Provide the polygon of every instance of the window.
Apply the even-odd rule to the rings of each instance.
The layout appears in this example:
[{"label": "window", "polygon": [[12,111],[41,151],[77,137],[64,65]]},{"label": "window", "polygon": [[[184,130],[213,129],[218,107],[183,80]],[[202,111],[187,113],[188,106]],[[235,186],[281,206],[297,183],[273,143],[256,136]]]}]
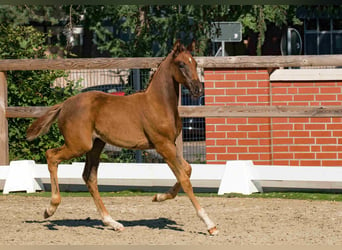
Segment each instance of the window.
[{"label": "window", "polygon": [[314,18],[310,19],[304,19],[304,54],[309,55],[337,54],[342,54],[342,19],[324,18]]}]

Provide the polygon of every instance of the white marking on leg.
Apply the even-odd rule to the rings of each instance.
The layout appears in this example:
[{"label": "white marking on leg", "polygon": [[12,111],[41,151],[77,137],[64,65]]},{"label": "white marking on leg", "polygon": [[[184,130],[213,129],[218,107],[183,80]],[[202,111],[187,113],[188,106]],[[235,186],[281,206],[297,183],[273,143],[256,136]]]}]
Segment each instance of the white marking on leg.
[{"label": "white marking on leg", "polygon": [[208,230],[214,228],[216,226],[213,222],[209,217],[203,208],[202,207],[199,211],[198,209],[198,215],[201,219],[207,226],[207,228]]},{"label": "white marking on leg", "polygon": [[153,197],[153,201],[157,202],[161,202],[166,200],[171,198],[168,198],[168,195],[170,194],[166,193],[162,193],[164,194],[159,193],[157,194]]},{"label": "white marking on leg", "polygon": [[120,231],[124,230],[124,226],[120,223],[112,219],[111,216],[105,216],[103,219],[103,223],[107,226],[113,227],[112,228],[116,231]]}]

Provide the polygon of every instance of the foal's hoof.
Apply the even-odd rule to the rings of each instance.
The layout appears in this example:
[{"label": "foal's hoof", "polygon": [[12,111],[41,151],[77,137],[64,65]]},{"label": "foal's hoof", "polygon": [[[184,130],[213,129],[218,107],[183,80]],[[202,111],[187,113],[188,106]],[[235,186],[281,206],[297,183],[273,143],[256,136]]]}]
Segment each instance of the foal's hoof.
[{"label": "foal's hoof", "polygon": [[114,231],[121,232],[125,230],[125,227],[121,227],[117,228],[114,228]]},{"label": "foal's hoof", "polygon": [[218,235],[219,232],[217,228],[216,227],[216,226],[208,230],[209,233],[211,237],[212,236]]},{"label": "foal's hoof", "polygon": [[53,215],[48,213],[48,209],[45,209],[44,214],[44,219],[46,219],[50,217],[51,216]]},{"label": "foal's hoof", "polygon": [[159,200],[159,198],[160,194],[155,194],[152,199],[152,202],[158,202]]},{"label": "foal's hoof", "polygon": [[160,202],[164,201],[168,199],[166,195],[167,194],[163,194],[157,193],[159,194],[155,194],[152,199],[152,202]]},{"label": "foal's hoof", "polygon": [[111,227],[114,231],[116,231],[120,232],[124,230],[125,229],[123,225],[120,223],[114,220],[109,216],[105,217],[103,221],[104,225]]},{"label": "foal's hoof", "polygon": [[118,223],[119,224],[111,225],[110,225],[114,231],[119,232],[121,232],[125,230],[125,227],[123,225]]}]

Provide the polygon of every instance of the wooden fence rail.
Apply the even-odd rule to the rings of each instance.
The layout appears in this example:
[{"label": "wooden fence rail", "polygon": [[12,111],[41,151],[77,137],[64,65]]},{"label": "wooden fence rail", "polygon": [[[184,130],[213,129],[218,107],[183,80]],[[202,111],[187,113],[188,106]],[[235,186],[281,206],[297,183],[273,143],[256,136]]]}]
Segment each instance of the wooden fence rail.
[{"label": "wooden fence rail", "polygon": [[[83,59],[79,59],[10,59],[0,60],[0,165],[7,165],[9,160],[8,155],[8,137],[7,118],[21,117],[24,118],[34,118],[40,116],[49,107],[7,107],[7,88],[6,71],[19,70],[62,70],[85,69],[99,69],[156,68],[162,60],[162,58],[101,58]],[[320,107],[298,107],[270,106],[207,106],[198,107],[186,106],[180,106],[179,110],[181,117],[342,117],[342,108],[338,106]],[[262,56],[210,57],[195,57],[199,67],[212,69],[221,68],[277,68],[282,67],[333,66],[342,67],[342,55],[324,55],[322,56]]]},{"label": "wooden fence rail", "polygon": [[[232,118],[243,117],[269,117],[273,118],[278,117],[342,117],[342,106],[319,106],[315,107],[295,106],[180,106],[178,109],[181,117],[228,117]],[[49,107],[6,107],[6,118],[36,118],[41,116]]]},{"label": "wooden fence rail", "polygon": [[[8,59],[0,60],[0,71],[19,70],[63,70],[86,69],[106,69],[149,68],[156,68],[162,60],[162,58],[148,58],[138,57],[136,58],[97,58],[87,59],[83,58],[73,59]],[[224,57],[195,57],[199,67],[204,68],[271,68],[286,67],[329,66],[342,66],[342,55],[322,55],[320,56],[246,56]]]}]

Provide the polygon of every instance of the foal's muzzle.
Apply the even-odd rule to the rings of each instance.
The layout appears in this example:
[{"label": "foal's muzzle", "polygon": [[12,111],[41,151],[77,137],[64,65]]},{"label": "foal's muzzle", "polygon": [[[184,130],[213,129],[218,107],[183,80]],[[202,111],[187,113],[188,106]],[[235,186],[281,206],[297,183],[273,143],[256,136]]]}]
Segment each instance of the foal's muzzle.
[{"label": "foal's muzzle", "polygon": [[191,81],[189,90],[190,90],[191,95],[196,98],[197,98],[203,95],[204,91],[202,83],[198,80],[194,80],[192,81]]}]

